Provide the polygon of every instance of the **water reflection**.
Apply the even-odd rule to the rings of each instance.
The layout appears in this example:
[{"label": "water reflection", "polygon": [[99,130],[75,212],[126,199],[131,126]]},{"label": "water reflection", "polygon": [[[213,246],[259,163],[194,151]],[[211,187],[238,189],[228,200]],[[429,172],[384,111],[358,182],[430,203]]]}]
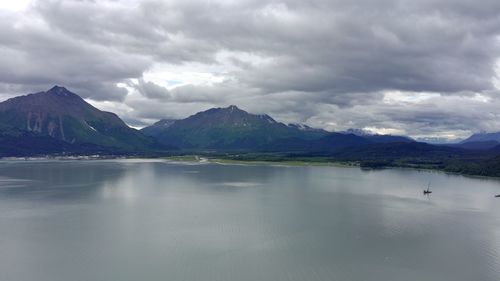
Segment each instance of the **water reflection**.
[{"label": "water reflection", "polygon": [[[356,168],[247,166],[235,165],[188,165],[146,160],[118,160],[112,161],[0,162],[0,280],[301,280],[500,280],[500,201],[492,196],[500,192],[500,185],[497,181],[410,170],[363,171]],[[431,180],[435,193],[428,197],[422,195],[422,188]]]}]

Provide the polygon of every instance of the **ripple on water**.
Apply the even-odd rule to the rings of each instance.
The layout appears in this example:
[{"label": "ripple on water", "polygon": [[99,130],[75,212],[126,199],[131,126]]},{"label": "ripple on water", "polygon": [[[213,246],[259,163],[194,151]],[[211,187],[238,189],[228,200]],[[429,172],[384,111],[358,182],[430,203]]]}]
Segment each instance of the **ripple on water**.
[{"label": "ripple on water", "polygon": [[222,184],[223,186],[232,187],[253,187],[261,185],[260,183],[254,182],[223,182]]}]

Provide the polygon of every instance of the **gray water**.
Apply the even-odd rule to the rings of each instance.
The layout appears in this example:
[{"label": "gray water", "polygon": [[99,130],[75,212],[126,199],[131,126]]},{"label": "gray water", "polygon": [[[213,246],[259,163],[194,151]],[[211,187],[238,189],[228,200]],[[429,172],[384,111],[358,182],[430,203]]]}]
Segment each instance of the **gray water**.
[{"label": "gray water", "polygon": [[[442,173],[397,169],[374,171],[364,171],[357,168],[256,166],[205,164],[186,164],[161,161],[133,160],[107,161],[0,161],[0,281],[181,280],[368,280],[463,281],[500,280],[500,199],[492,196],[500,193],[500,181],[470,178]],[[424,197],[422,188],[431,180],[435,193]]]}]

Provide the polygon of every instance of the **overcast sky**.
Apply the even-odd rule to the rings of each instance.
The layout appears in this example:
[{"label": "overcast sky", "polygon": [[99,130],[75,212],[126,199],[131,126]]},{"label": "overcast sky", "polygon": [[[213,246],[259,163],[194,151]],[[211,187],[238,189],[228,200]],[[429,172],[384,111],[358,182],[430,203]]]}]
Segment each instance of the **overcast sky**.
[{"label": "overcast sky", "polygon": [[0,8],[0,98],[46,90],[55,84],[67,87],[101,109],[116,112],[130,125],[140,127],[163,118],[183,118],[210,107],[234,104],[252,113],[266,113],[283,122],[296,122],[337,131],[349,128],[360,128],[382,133],[405,134],[418,138],[460,138],[477,131],[500,131],[500,0],[313,0],[271,1],[248,0],[162,1],[102,0],[39,0],[1,0]]}]

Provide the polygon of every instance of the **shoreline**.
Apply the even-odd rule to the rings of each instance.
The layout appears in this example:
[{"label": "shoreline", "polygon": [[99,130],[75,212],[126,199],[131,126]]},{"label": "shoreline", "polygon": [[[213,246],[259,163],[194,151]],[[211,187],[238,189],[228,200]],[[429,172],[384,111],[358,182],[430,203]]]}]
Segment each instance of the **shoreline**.
[{"label": "shoreline", "polygon": [[444,169],[429,167],[424,167],[401,165],[391,165],[376,167],[363,167],[360,161],[333,161],[330,159],[321,158],[317,159],[312,158],[297,160],[287,160],[282,158],[278,159],[243,159],[235,159],[216,157],[210,157],[195,155],[169,156],[159,157],[144,156],[102,155],[61,156],[54,156],[48,155],[46,156],[16,157],[1,157],[0,161],[11,162],[16,162],[45,161],[49,160],[60,161],[69,161],[73,160],[82,161],[111,160],[141,159],[158,160],[165,160],[173,162],[178,162],[227,165],[262,165],[271,166],[294,167],[355,167],[366,170],[403,169],[418,171],[438,172],[450,175],[458,175],[472,178],[483,179],[491,179],[500,180],[500,176],[496,176],[480,175],[448,171]]},{"label": "shoreline", "polygon": [[[491,179],[500,180],[500,177],[494,176],[477,175],[447,171],[443,169],[427,167],[397,166],[371,167],[362,167],[358,161],[354,161],[350,162],[342,161],[337,162],[333,161],[308,161],[304,160],[300,161],[276,160],[239,160],[220,158],[199,157],[208,160],[201,163],[209,163],[225,165],[261,165],[274,166],[297,167],[305,167],[309,166],[314,167],[341,167],[345,168],[350,167],[356,167],[363,170],[371,170],[373,171],[389,169],[400,169],[417,171],[436,172],[451,175],[480,179]],[[200,162],[195,159],[194,155],[189,156],[163,157],[161,159],[183,162]]]}]

